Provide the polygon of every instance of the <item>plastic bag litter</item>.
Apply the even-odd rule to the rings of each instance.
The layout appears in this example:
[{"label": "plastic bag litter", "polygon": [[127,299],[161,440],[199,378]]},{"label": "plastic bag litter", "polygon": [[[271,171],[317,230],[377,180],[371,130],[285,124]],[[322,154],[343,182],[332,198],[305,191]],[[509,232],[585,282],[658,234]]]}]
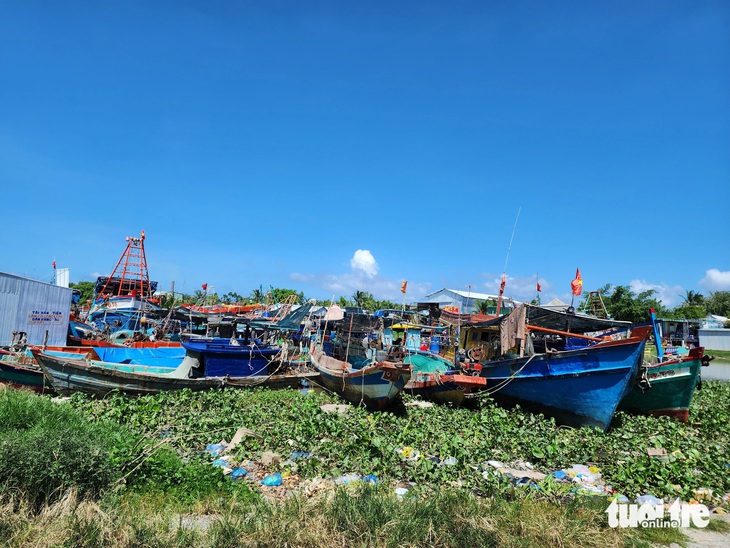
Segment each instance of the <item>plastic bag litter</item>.
[{"label": "plastic bag litter", "polygon": [[231,479],[236,480],[240,479],[246,476],[248,472],[246,469],[239,467],[233,469],[230,475]]},{"label": "plastic bag litter", "polygon": [[663,503],[663,499],[658,498],[650,494],[646,494],[640,496],[635,499],[635,503],[639,505],[643,505],[643,504],[647,503],[653,507]]},{"label": "plastic bag litter", "polygon": [[399,499],[403,499],[404,496],[408,493],[408,489],[401,487],[397,488],[396,488],[394,492]]},{"label": "plastic bag litter", "polygon": [[362,480],[362,476],[355,474],[348,474],[337,477],[334,480],[336,484],[347,485],[354,482]]},{"label": "plastic bag litter", "polygon": [[278,486],[282,484],[282,475],[278,472],[267,476],[261,480],[261,484],[267,486]]},{"label": "plastic bag litter", "polygon": [[216,457],[222,453],[226,448],[228,444],[208,444],[205,449],[204,452],[208,453],[214,457]]}]

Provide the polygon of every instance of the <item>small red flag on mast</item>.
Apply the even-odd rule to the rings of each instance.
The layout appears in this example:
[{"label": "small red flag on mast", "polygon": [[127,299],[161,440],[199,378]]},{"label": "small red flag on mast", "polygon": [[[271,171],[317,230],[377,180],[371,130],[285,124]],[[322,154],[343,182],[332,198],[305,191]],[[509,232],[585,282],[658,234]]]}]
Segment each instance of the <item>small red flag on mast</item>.
[{"label": "small red flag on mast", "polygon": [[571,283],[572,294],[576,296],[581,295],[583,286],[583,283],[579,268],[577,268],[576,275],[575,279]]},{"label": "small red flag on mast", "polygon": [[203,290],[207,290],[207,285],[209,284],[205,283],[203,285],[202,283],[202,288]]}]

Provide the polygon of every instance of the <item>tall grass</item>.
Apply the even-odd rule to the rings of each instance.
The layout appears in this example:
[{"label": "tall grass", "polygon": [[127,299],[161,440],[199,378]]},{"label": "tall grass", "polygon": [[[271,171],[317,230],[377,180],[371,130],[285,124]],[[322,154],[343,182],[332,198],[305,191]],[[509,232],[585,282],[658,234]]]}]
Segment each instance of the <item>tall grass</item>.
[{"label": "tall grass", "polygon": [[481,499],[462,491],[453,489],[399,499],[386,487],[343,489],[322,493],[311,499],[291,497],[281,502],[247,501],[234,505],[221,505],[211,513],[193,516],[171,515],[167,508],[127,506],[117,499],[102,504],[78,500],[72,491],[37,515],[22,508],[12,512],[8,506],[0,507],[0,542],[10,546],[191,546],[195,547],[276,546],[340,547],[345,546],[424,546],[447,547],[472,546],[557,546],[562,547],[623,546],[633,533],[609,529],[601,525],[603,508],[595,508],[588,504],[563,507],[526,497],[510,502],[497,499]]}]

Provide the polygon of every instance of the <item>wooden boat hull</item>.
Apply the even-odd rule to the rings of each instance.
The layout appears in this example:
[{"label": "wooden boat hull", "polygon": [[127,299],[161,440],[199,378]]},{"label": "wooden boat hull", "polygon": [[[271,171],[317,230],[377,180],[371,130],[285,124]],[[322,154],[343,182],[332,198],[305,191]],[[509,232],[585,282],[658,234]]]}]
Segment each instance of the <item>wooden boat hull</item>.
[{"label": "wooden boat hull", "polygon": [[348,363],[324,354],[321,349],[313,349],[310,353],[312,365],[320,375],[318,382],[328,389],[336,393],[346,400],[356,405],[362,404],[371,409],[383,409],[389,406],[404,388],[411,374],[410,367],[402,363],[398,364],[387,362],[374,362],[358,369],[354,368]]},{"label": "wooden boat hull", "polygon": [[23,364],[10,360],[2,360],[0,363],[0,382],[18,388],[28,388],[38,393],[49,392],[51,391],[50,385],[46,382],[42,371],[38,366],[27,364]]},{"label": "wooden boat hull", "polygon": [[483,377],[476,377],[459,374],[444,375],[435,374],[413,374],[405,387],[403,392],[442,404],[451,404],[457,406],[461,405],[467,397],[486,387],[488,381]]},{"label": "wooden boat hull", "polygon": [[486,387],[487,381],[485,377],[465,375],[454,369],[452,363],[439,356],[424,352],[419,352],[406,355],[402,361],[412,367],[411,376],[404,389],[406,393],[439,403],[445,404],[449,403],[457,406],[462,404],[468,394],[472,394]]},{"label": "wooden boat hull", "polygon": [[620,401],[627,394],[636,375],[646,340],[638,337],[619,341],[610,341],[582,349],[551,353],[537,354],[529,357],[495,360],[482,363],[482,376],[487,378],[490,394],[496,401],[512,404],[516,403],[555,418],[558,423],[576,427],[588,426],[607,430]]},{"label": "wooden boat hull", "polygon": [[670,416],[684,422],[688,421],[690,404],[699,380],[703,348],[693,348],[689,355],[678,357],[642,367],[639,375],[633,384],[631,390],[620,402],[619,409],[632,413],[656,416]]},{"label": "wooden boat hull", "polygon": [[[316,380],[317,374],[303,373],[264,376],[251,376],[243,378],[215,377],[187,378],[174,378],[168,373],[145,373],[135,372],[147,367],[149,371],[171,371],[170,369],[139,365],[124,365],[114,364],[98,365],[82,360],[56,357],[34,350],[33,354],[40,365],[47,380],[58,394],[67,395],[78,391],[102,397],[116,390],[132,395],[156,394],[162,391],[186,389],[196,391],[228,387],[242,388],[264,386],[275,388],[299,385],[304,380]],[[95,362],[101,364],[105,362]]]}]

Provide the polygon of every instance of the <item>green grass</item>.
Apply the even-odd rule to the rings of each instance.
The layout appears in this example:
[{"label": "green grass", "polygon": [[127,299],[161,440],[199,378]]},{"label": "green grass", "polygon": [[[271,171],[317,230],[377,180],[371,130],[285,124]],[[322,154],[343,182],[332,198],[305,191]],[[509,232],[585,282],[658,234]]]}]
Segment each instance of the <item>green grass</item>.
[{"label": "green grass", "polygon": [[705,349],[705,354],[713,355],[719,358],[728,359],[730,359],[730,351],[724,350],[713,350]]},{"label": "green grass", "polygon": [[580,501],[568,506],[560,506],[528,497],[519,497],[509,503],[501,499],[473,497],[461,490],[449,489],[432,492],[428,496],[397,498],[390,489],[381,486],[332,491],[309,499],[295,496],[278,503],[262,501],[241,501],[209,508],[209,512],[192,515],[177,515],[169,511],[169,506],[140,505],[140,499],[129,505],[119,498],[99,503],[73,501],[71,497],[48,506],[40,516],[20,509],[0,508],[0,542],[8,546],[189,546],[194,547],[275,546],[301,546],[324,547],[347,546],[425,546],[448,547],[471,546],[543,546],[584,547],[623,546],[635,536],[634,532],[608,529],[603,525],[603,509]]},{"label": "green grass", "polygon": [[[606,482],[632,499],[642,493],[691,499],[693,489],[707,488],[720,495],[730,491],[726,462],[730,463],[730,383],[705,382],[693,401],[688,425],[669,419],[618,414],[612,431],[560,428],[552,420],[517,409],[502,409],[486,399],[469,408],[397,406],[388,412],[373,412],[351,406],[346,414],[324,413],[320,404],[340,401],[331,395],[267,390],[183,391],[136,398],[113,395],[99,401],[79,395],[60,405],[46,397],[13,391],[0,394],[0,472],[0,543],[12,546],[249,546],[345,546],[638,546],[685,541],[680,530],[612,530],[607,525],[605,497],[578,497],[573,486],[547,478],[536,488],[516,486],[506,477],[484,472],[486,460],[530,461],[537,470],[548,473],[577,463],[598,466]],[[230,438],[242,425],[258,435],[245,437],[232,454],[239,461],[260,463],[262,451],[277,451],[285,460],[292,451],[310,452],[311,458],[299,461],[294,483],[352,473],[378,475],[377,487],[327,488],[309,498],[296,492],[275,503],[265,497],[256,482],[230,482],[202,451],[208,444]],[[646,447],[664,447],[670,455],[668,463],[648,458]],[[393,487],[411,483],[410,494],[401,500],[394,495]],[[409,446],[428,458],[404,459],[401,451]],[[447,457],[457,458],[456,466],[439,466],[438,461]],[[12,467],[19,457],[24,467]]]}]

